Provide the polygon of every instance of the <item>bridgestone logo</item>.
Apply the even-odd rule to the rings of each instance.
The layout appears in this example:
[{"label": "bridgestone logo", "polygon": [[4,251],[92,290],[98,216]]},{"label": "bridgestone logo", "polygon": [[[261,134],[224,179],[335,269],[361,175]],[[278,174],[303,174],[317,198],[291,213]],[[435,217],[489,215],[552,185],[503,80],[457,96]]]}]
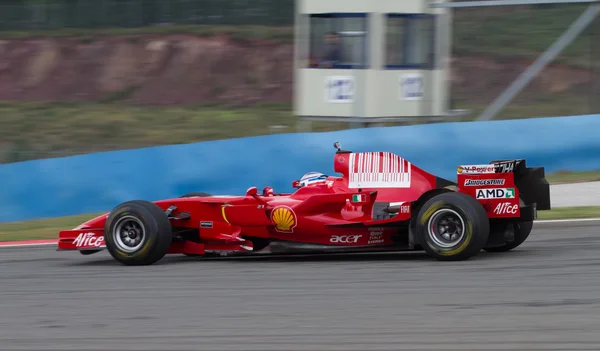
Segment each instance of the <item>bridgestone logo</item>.
[{"label": "bridgestone logo", "polygon": [[485,186],[500,185],[504,185],[505,183],[505,179],[467,179],[465,182],[465,186]]}]

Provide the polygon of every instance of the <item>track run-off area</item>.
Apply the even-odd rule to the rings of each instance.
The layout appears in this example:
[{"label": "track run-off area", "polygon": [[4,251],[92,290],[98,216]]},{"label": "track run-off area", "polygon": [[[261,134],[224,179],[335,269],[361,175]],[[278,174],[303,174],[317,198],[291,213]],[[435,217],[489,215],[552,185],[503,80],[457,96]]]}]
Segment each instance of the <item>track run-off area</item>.
[{"label": "track run-off area", "polygon": [[154,266],[126,267],[115,262],[106,251],[86,257],[76,252],[57,252],[54,246],[0,248],[0,350],[361,350],[600,350],[600,220],[537,222],[528,241],[511,253],[483,253],[470,260],[461,262],[438,262],[418,253],[281,256],[236,258],[196,258],[169,256]]}]

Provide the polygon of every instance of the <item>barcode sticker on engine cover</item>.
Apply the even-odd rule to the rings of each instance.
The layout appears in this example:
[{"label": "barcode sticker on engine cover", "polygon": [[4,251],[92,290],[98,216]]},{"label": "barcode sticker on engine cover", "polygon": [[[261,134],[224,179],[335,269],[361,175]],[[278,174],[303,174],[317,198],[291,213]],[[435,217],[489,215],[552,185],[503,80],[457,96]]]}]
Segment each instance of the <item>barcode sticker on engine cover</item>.
[{"label": "barcode sticker on engine cover", "polygon": [[354,153],[350,154],[349,170],[349,188],[406,188],[410,187],[411,181],[410,163],[399,156],[386,152],[370,152],[368,153]]}]

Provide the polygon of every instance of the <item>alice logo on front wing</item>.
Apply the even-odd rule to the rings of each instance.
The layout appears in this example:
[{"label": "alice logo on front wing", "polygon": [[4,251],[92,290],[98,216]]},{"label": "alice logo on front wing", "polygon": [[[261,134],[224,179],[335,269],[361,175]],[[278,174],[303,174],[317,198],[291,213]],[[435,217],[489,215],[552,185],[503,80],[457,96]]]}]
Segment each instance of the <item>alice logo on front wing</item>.
[{"label": "alice logo on front wing", "polygon": [[95,234],[91,232],[86,233],[80,233],[73,243],[76,248],[83,248],[90,247],[99,248],[105,246],[104,240],[104,236],[95,236]]},{"label": "alice logo on front wing", "polygon": [[275,230],[279,232],[286,233],[293,233],[294,228],[297,226],[297,217],[294,211],[290,207],[286,206],[277,206],[272,212],[271,216],[271,220],[275,225]]}]

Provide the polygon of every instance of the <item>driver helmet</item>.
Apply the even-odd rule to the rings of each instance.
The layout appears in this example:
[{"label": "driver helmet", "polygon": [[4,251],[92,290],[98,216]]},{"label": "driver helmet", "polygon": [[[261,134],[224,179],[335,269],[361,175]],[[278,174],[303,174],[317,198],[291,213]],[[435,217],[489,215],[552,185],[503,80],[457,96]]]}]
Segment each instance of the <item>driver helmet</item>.
[{"label": "driver helmet", "polygon": [[313,185],[325,184],[328,176],[324,174],[317,172],[311,172],[304,174],[300,181],[299,186],[301,187]]}]

